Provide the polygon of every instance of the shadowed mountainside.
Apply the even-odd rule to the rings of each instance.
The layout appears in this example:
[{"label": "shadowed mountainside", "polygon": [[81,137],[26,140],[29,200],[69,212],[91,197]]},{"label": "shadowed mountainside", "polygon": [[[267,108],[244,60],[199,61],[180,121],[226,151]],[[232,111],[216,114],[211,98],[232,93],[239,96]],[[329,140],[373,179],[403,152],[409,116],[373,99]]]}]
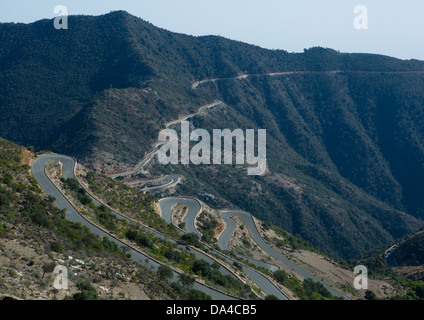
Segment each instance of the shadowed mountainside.
[{"label": "shadowed mountainside", "polygon": [[[120,11],[97,17],[83,16],[69,17],[69,30],[55,30],[51,19],[28,24],[0,24],[0,136],[20,144],[72,155],[91,167],[110,172],[133,166],[142,159],[164,123],[197,110],[199,106],[220,98],[228,107],[210,111],[208,115],[193,119],[193,125],[207,129],[220,128],[260,128],[268,131],[268,173],[261,177],[247,177],[245,171],[235,166],[211,166],[156,168],[182,172],[188,180],[177,189],[180,194],[202,197],[205,193],[214,195],[216,199],[202,198],[209,204],[238,207],[301,236],[326,251],[338,257],[349,258],[421,228],[424,214],[424,166],[424,147],[422,143],[424,131],[424,61],[404,61],[384,56],[365,54],[345,54],[330,49],[314,48],[295,54],[280,50],[269,50],[215,36],[195,37],[174,33],[158,28],[125,12]],[[242,80],[228,80],[204,83],[194,90],[190,87],[195,80],[219,77],[233,77],[245,72],[258,75]],[[289,75],[270,77],[264,74],[285,71],[308,71]]]}]

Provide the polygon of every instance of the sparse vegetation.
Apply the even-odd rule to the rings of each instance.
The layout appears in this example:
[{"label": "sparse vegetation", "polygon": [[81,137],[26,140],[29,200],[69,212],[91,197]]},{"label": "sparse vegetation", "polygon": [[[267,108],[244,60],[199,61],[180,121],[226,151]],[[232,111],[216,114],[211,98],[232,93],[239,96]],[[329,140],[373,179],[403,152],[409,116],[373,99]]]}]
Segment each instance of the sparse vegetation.
[{"label": "sparse vegetation", "polygon": [[151,195],[147,195],[137,189],[131,188],[104,175],[98,174],[92,171],[87,171],[86,174],[81,176],[81,177],[88,185],[92,192],[110,206],[119,212],[123,213],[130,218],[135,220],[174,238],[178,239],[180,236],[175,227],[166,223],[154,210],[153,205],[154,199]]},{"label": "sparse vegetation", "polygon": [[[0,113],[0,135],[31,147],[18,147],[4,140],[0,140],[0,237],[3,241],[18,240],[48,257],[37,265],[32,257],[25,266],[31,269],[21,280],[28,288],[33,282],[44,288],[42,267],[58,256],[63,257],[76,252],[82,255],[112,259],[118,265],[127,263],[128,255],[108,239],[96,237],[80,225],[66,221],[64,212],[54,207],[54,199],[45,197],[29,171],[28,153],[43,149],[50,149],[75,156],[84,163],[103,172],[131,167],[141,159],[166,121],[191,112],[203,104],[219,98],[226,103],[226,108],[208,116],[193,119],[193,126],[201,128],[268,128],[269,147],[267,174],[257,177],[247,176],[241,166],[153,166],[152,173],[183,173],[188,182],[178,187],[177,194],[202,195],[209,206],[241,208],[266,221],[262,227],[279,235],[282,239],[264,237],[280,248],[315,250],[314,246],[340,260],[351,259],[392,242],[420,228],[424,214],[422,181],[424,177],[422,162],[424,151],[419,141],[423,131],[423,77],[424,63],[416,60],[403,61],[378,55],[344,54],[334,50],[315,47],[298,54],[264,49],[218,37],[192,37],[167,32],[121,11],[98,17],[69,17],[79,27],[68,37],[51,40],[51,22],[43,20],[29,25],[1,24]],[[85,215],[109,231],[130,241],[159,260],[193,273],[195,258],[189,253],[153,236],[141,228],[117,219],[108,207],[125,213],[132,219],[197,247],[203,248],[196,235],[179,236],[177,230],[160,219],[153,207],[154,198],[89,170],[83,177],[93,193],[109,205],[97,207],[75,179],[62,180],[65,189]],[[386,266],[380,251],[378,256],[369,258],[370,276],[385,276],[401,288],[398,299],[423,298],[420,274],[405,278]],[[195,90],[189,89],[192,82],[203,78],[233,76],[243,73],[258,74],[285,70],[314,71],[290,76],[256,76],[240,81],[208,83]],[[423,262],[422,239],[403,242],[395,254],[401,265],[421,266]],[[303,283],[280,274],[275,276],[302,298],[327,298],[327,293],[318,285],[306,279]],[[145,268],[139,274],[153,277],[146,290],[153,296],[176,295],[182,288],[158,285],[159,279]],[[215,244],[214,232],[217,222],[205,215],[202,220],[203,241]],[[97,298],[100,293],[87,287],[71,297],[80,299]],[[12,264],[0,272],[8,278],[21,276]],[[225,283],[213,267],[206,280]],[[241,241],[248,250],[253,245],[246,235]],[[185,297],[198,297],[198,291],[186,291]],[[7,281],[1,280],[0,286],[9,288]],[[373,299],[372,293],[368,292],[366,298]],[[340,69],[337,74],[327,72]]]},{"label": "sparse vegetation", "polygon": [[[90,278],[86,280],[89,284],[93,278],[102,283],[112,281],[125,285],[126,278],[118,276],[112,270],[124,270],[129,276],[134,273],[138,273],[139,277],[133,277],[131,281],[135,284],[147,284],[145,279],[150,279],[152,286],[145,286],[144,293],[140,289],[140,294],[156,297],[166,297],[168,292],[174,292],[171,287],[161,284],[162,288],[169,288],[164,291],[160,291],[155,283],[159,283],[159,278],[144,267],[138,267],[129,260],[126,252],[117,247],[115,243],[106,238],[101,239],[79,224],[68,221],[65,217],[65,212],[54,206],[52,199],[42,195],[35,179],[30,175],[28,165],[22,163],[22,153],[24,149],[0,138],[0,227],[0,261],[11,261],[0,266],[0,288],[3,293],[10,293],[19,297],[31,299],[41,298],[45,299],[59,297],[61,293],[52,289],[53,278],[51,273],[61,258],[69,269],[77,267],[82,269],[78,272]],[[67,298],[74,299],[96,299],[102,296],[108,299],[115,299],[112,295],[103,292],[101,296],[91,283],[90,287],[84,286]],[[83,194],[79,186],[75,181],[70,180],[65,182],[80,200]],[[85,260],[94,261],[91,266],[75,265],[74,260],[69,260],[69,256],[85,257]],[[80,277],[71,276],[70,284],[80,282]],[[175,293],[174,298],[180,298],[179,294]],[[8,251],[4,248],[14,248]],[[71,286],[71,292],[76,289]],[[105,209],[98,208],[99,212]]]},{"label": "sparse vegetation", "polygon": [[[229,275],[222,275],[217,264],[210,264],[202,260],[197,260],[194,254],[170,242],[157,237],[143,229],[135,222],[129,223],[123,220],[119,220],[106,205],[95,206],[91,200],[84,202],[81,195],[86,194],[80,190],[83,189],[75,179],[59,179],[69,196],[73,198],[78,207],[83,209],[82,213],[88,218],[93,220],[103,226],[110,232],[119,238],[126,238],[152,257],[164,263],[167,263],[181,270],[201,277],[211,285],[216,286],[235,295],[245,297],[249,297],[251,293],[250,288],[244,285],[237,279]],[[177,234],[176,238],[180,239],[189,245],[204,249],[204,247],[198,235],[193,233],[189,233],[181,235]],[[170,225],[161,223],[156,225],[158,232],[175,234],[175,230]],[[165,273],[170,270],[168,265],[162,265],[156,274],[163,282],[167,277]],[[116,193],[122,189],[118,187],[112,190],[108,190],[106,186],[106,191],[112,198],[116,197]],[[143,210],[147,211],[146,216],[152,213],[147,203]],[[97,174],[88,172],[86,176],[96,179]],[[235,262],[234,266],[236,269],[243,270],[241,264]],[[203,267],[207,267],[210,272],[198,267],[204,263]],[[129,192],[140,196],[138,191],[129,191]],[[159,218],[151,217],[148,221],[154,221]],[[158,225],[163,226],[164,230],[160,229]],[[174,283],[174,288],[179,288]],[[105,179],[101,175],[99,179]],[[144,215],[138,215],[139,218]],[[122,187],[126,190],[126,186]]]},{"label": "sparse vegetation", "polygon": [[305,279],[302,283],[300,280],[284,271],[285,270],[278,270],[274,272],[273,276],[276,281],[290,289],[294,292],[299,299],[304,300],[319,300],[338,299],[333,297],[330,292],[326,289],[322,283],[316,282],[311,279]]},{"label": "sparse vegetation", "polygon": [[216,243],[215,230],[218,227],[219,223],[211,214],[206,212],[202,212],[199,216],[198,220],[200,224],[200,231],[202,234],[201,240],[207,243],[212,244]]}]

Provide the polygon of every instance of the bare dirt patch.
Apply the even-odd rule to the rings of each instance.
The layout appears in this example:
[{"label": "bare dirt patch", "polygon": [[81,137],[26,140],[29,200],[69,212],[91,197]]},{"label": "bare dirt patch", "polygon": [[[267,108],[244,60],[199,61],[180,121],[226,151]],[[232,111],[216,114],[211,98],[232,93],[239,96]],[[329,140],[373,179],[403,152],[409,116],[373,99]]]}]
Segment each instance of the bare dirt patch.
[{"label": "bare dirt patch", "polygon": [[[353,270],[344,269],[329,261],[324,257],[316,253],[304,250],[297,250],[292,253],[293,261],[304,267],[306,269],[319,278],[324,280],[329,284],[340,288],[340,285],[344,285],[351,288],[354,290],[353,286],[354,280],[356,276],[353,272]],[[368,279],[368,289],[374,292],[378,298],[382,298],[392,296],[397,293],[395,289],[389,282],[382,280]],[[360,297],[363,298],[366,290],[355,290]]]},{"label": "bare dirt patch", "polygon": [[[101,298],[112,299],[150,300],[148,296],[144,291],[141,284],[131,282],[137,274],[137,268],[130,264],[115,264],[112,259],[86,256],[78,258],[52,252],[47,253],[38,244],[31,241],[20,240],[0,239],[0,294],[17,297],[21,299],[32,300],[62,300],[67,296],[71,296],[80,290],[75,285],[83,279],[89,279]],[[56,290],[53,285],[56,274],[43,272],[43,265],[53,262],[57,265],[66,265],[69,277],[67,290]],[[114,274],[109,270],[120,270]]]},{"label": "bare dirt patch", "polygon": [[173,224],[177,226],[181,226],[183,223],[186,216],[188,212],[188,208],[187,206],[182,204],[179,204],[175,206],[172,211],[172,220]]},{"label": "bare dirt patch", "polygon": [[[294,250],[289,245],[279,248],[268,241],[269,245],[319,279],[349,296],[355,299],[364,298],[365,290],[356,291],[353,287],[354,280],[356,276],[353,271],[345,269],[339,266],[338,263],[329,258],[318,253],[302,249],[298,250]],[[262,261],[274,264],[301,280],[304,280],[302,276],[294,272],[283,263],[273,258],[259,247],[255,243],[251,238],[247,229],[243,228],[242,220],[234,218],[238,226],[230,241],[230,248],[239,252],[251,258]],[[382,280],[368,279],[369,290],[373,291],[378,298],[390,297],[397,293],[396,289],[387,281]],[[256,226],[264,239],[271,239],[276,238],[283,241],[286,240],[271,229],[267,230],[261,227],[262,222],[254,218]]]}]

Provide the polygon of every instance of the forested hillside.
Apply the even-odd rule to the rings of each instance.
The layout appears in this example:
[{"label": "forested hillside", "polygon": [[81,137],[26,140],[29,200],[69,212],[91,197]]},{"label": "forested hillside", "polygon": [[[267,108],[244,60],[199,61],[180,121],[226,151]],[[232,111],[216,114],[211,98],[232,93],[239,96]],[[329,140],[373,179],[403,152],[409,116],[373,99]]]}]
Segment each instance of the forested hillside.
[{"label": "forested hillside", "polygon": [[[321,249],[341,258],[349,258],[417,230],[423,225],[424,209],[424,166],[424,148],[422,144],[424,132],[424,62],[413,60],[405,61],[378,55],[341,53],[331,49],[313,48],[301,53],[290,53],[280,50],[269,50],[215,36],[195,37],[168,32],[121,11],[98,17],[78,16],[70,17],[68,30],[55,30],[51,19],[28,24],[0,24],[0,135],[20,144],[72,155],[85,164],[106,173],[134,166],[150,148],[165,122],[195,111],[202,105],[219,98],[227,105],[192,121],[195,126],[207,129],[222,128],[267,129],[268,147],[268,172],[262,177],[248,177],[243,169],[234,166],[156,167],[157,171],[175,170],[184,174],[187,180],[177,188],[180,194],[196,196],[213,205],[238,207],[303,237]],[[234,77],[242,73],[252,74],[243,80],[232,79],[205,83],[192,90],[191,84],[197,80],[219,77]],[[295,74],[270,77],[267,73],[295,70]],[[206,193],[215,197],[205,198]]]}]

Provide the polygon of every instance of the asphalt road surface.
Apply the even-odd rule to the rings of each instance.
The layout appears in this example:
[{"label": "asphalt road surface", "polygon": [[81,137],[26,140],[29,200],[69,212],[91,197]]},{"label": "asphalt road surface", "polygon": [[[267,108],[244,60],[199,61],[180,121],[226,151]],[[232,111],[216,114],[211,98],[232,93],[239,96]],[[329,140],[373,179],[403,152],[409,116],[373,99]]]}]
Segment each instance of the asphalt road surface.
[{"label": "asphalt road surface", "polygon": [[[182,204],[188,206],[188,212],[184,221],[186,222],[186,232],[199,234],[198,233],[194,225],[194,218],[200,213],[201,205],[198,200],[190,198],[165,198],[158,201],[158,206],[161,212],[163,218],[166,222],[171,223],[172,208],[178,204]],[[288,296],[269,279],[261,273],[252,268],[248,267],[247,265],[243,265],[243,270],[250,279],[255,282],[257,286],[263,290],[267,294],[274,295],[281,300],[289,300]],[[250,261],[256,265],[269,268],[271,265],[251,259]],[[223,255],[216,251],[215,253],[219,254],[228,262],[232,264],[235,260]]]},{"label": "asphalt road surface", "polygon": [[[47,195],[52,196],[56,198],[55,205],[60,209],[66,209],[66,218],[73,222],[79,222],[83,226],[87,227],[92,233],[102,237],[100,238],[107,237],[121,247],[128,247],[127,245],[101,229],[94,225],[82,216],[69,202],[50,180],[45,173],[45,168],[50,161],[60,161],[63,165],[63,172],[64,178],[75,178],[73,170],[75,163],[74,159],[66,156],[46,154],[37,157],[36,161],[32,164],[32,173],[34,177],[38,182],[40,186]],[[130,247],[128,253],[130,253],[133,260],[141,265],[146,265],[146,261],[148,261],[148,266],[155,272],[162,264],[145,255],[141,252]],[[196,282],[193,288],[200,290],[211,296],[215,300],[235,300],[235,298],[204,285]],[[174,271],[174,275],[172,281],[178,281],[179,273]]]}]

